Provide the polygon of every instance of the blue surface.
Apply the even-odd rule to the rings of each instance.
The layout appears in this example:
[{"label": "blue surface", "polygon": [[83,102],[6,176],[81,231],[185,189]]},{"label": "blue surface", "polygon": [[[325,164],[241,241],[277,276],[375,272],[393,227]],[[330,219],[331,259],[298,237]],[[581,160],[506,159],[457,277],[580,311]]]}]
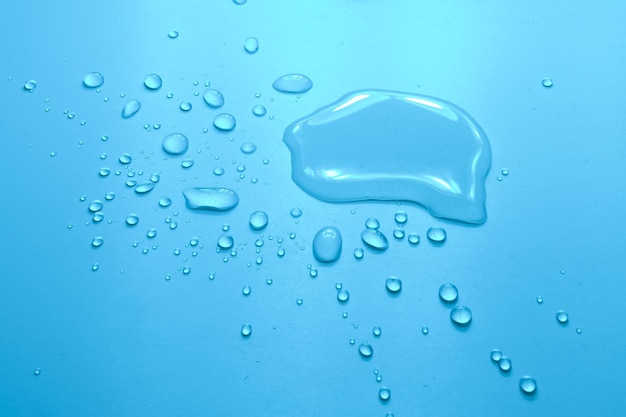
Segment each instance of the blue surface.
[{"label": "blue surface", "polygon": [[[317,1],[251,0],[240,6],[229,0],[205,2],[60,2],[3,4],[0,73],[2,147],[0,173],[3,182],[0,301],[0,416],[168,416],[172,415],[337,416],[587,415],[616,416],[626,407],[621,382],[626,371],[623,303],[625,288],[626,223],[623,219],[626,110],[624,3],[528,2]],[[436,97],[458,105],[478,122],[491,141],[492,163],[486,182],[488,220],[480,227],[434,218],[417,204],[392,202],[328,203],[314,199],[292,182],[290,152],[282,140],[285,127],[348,93],[363,89],[391,90]],[[188,210],[181,191],[190,187],[227,187],[239,193],[239,206],[223,213]],[[342,257],[331,265],[315,261],[311,245],[316,232],[330,225],[341,231]],[[450,306],[438,300],[438,288],[449,281],[459,289],[458,305],[468,306],[474,314],[470,326],[458,329],[450,322]],[[272,89],[275,79],[295,72],[311,78],[314,88],[298,97]],[[359,237],[369,217],[377,218],[390,246],[384,253],[367,249]],[[192,168],[180,167],[185,157],[165,154],[162,139],[174,131],[187,135]],[[140,196],[125,185],[128,169],[117,160],[125,152],[132,156],[131,168],[140,184],[158,172],[161,178],[152,191]],[[417,247],[391,236],[399,209],[409,214],[404,230],[422,236]],[[236,243],[237,256],[215,252],[225,222]],[[213,110],[202,100],[206,81],[225,96],[225,106]],[[223,111],[235,115],[238,124],[232,132],[219,132],[211,123]],[[249,228],[249,214],[259,210],[267,212],[270,224],[259,232]],[[512,360],[512,370],[506,375],[489,358],[495,347]],[[444,227],[448,238],[442,246],[429,243],[425,232],[432,226]],[[83,77],[94,70],[105,76],[100,92],[82,86]],[[536,395],[523,396],[517,384],[524,374],[537,379]],[[95,198],[104,202],[104,221],[94,224],[87,205]],[[122,119],[122,107],[133,98],[143,103],[137,114]],[[158,91],[147,90],[142,80],[155,72],[164,82]],[[402,291],[392,296],[384,286],[391,275],[402,279]],[[247,37],[259,39],[259,50],[252,55],[243,49]],[[337,301],[337,281],[351,294],[347,304]],[[367,340],[375,353],[366,361],[357,350]],[[570,313],[567,326],[556,322],[559,309]],[[258,146],[252,155],[239,151],[246,141]],[[381,387],[392,390],[389,402],[378,400]],[[125,224],[130,212],[140,216],[136,227]],[[260,118],[251,111],[259,103],[268,109]],[[163,195],[174,201],[167,209],[157,203]],[[354,259],[353,249],[365,248],[363,260]],[[25,82],[37,81],[35,92],[24,91]],[[288,213],[296,206],[304,212],[297,220]],[[257,255],[254,242],[263,234],[264,244]],[[240,335],[245,323],[252,325],[250,337]],[[105,239],[102,247],[91,247],[96,235]],[[105,166],[113,171],[107,178],[97,174]],[[186,113],[178,107],[187,100],[193,107]],[[546,76],[554,81],[550,89],[541,85]],[[156,238],[146,237],[149,228],[158,229]],[[107,191],[117,194],[113,201],[103,199]],[[277,256],[279,238],[286,255]]]}]

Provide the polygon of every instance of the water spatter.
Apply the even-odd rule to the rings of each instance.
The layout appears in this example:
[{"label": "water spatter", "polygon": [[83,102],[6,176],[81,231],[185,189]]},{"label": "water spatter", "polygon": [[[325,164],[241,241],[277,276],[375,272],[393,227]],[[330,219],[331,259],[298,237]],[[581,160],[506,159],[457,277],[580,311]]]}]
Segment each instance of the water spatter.
[{"label": "water spatter", "polygon": [[83,81],[84,86],[88,88],[96,88],[101,87],[104,83],[104,78],[102,74],[98,72],[90,72],[84,76]]},{"label": "water spatter", "polygon": [[342,237],[338,228],[328,226],[321,229],[314,236],[312,247],[314,257],[319,261],[325,263],[337,261],[341,255],[342,243]]},{"label": "water spatter", "polygon": [[464,306],[457,306],[451,310],[450,314],[450,318],[452,322],[458,326],[464,327],[469,325],[472,319],[472,314],[470,309]]},{"label": "water spatter", "polygon": [[[422,205],[434,216],[472,223],[483,223],[486,219],[484,181],[491,165],[491,150],[486,134],[469,114],[453,104],[440,99],[407,93],[374,90],[351,92],[334,103],[292,124],[285,130],[284,139],[292,154],[292,178],[304,191],[321,200],[333,202],[376,200],[410,201]],[[398,158],[398,150],[402,150],[403,158]]]},{"label": "water spatter", "polygon": [[301,94],[306,92],[310,90],[313,86],[312,81],[306,76],[302,74],[286,74],[276,79],[272,85],[274,89],[280,92],[286,93]]},{"label": "water spatter", "polygon": [[244,48],[247,53],[252,54],[253,54],[257,52],[259,48],[259,42],[257,38],[253,37],[248,37],[244,42]]},{"label": "water spatter", "polygon": [[446,283],[441,286],[439,290],[439,296],[442,301],[450,304],[456,302],[458,295],[458,290],[455,285],[450,283]]},{"label": "water spatter", "polygon": [[183,154],[187,151],[189,146],[189,142],[188,138],[184,135],[180,133],[170,133],[164,137],[162,143],[162,147],[165,152],[171,155],[179,155]]},{"label": "water spatter", "polygon": [[144,79],[144,86],[150,90],[156,90],[160,89],[162,85],[162,81],[161,77],[157,74],[148,74]]},{"label": "water spatter", "polygon": [[379,251],[383,251],[387,249],[389,245],[388,241],[386,237],[383,233],[378,230],[374,229],[365,229],[361,234],[361,238],[364,243],[371,248],[375,249]]},{"label": "water spatter", "polygon": [[207,89],[203,95],[203,99],[208,106],[212,108],[218,108],[224,105],[225,100],[223,96],[220,91],[213,89]]},{"label": "water spatter", "polygon": [[222,113],[214,117],[213,123],[214,127],[221,131],[232,131],[236,126],[236,120],[234,116],[228,113]]},{"label": "water spatter", "polygon": [[197,210],[218,211],[227,211],[236,207],[239,202],[239,197],[236,192],[228,188],[212,187],[196,187],[186,189],[182,192],[185,198],[186,208]]},{"label": "water spatter", "polygon": [[129,118],[136,114],[140,109],[141,108],[141,104],[138,100],[134,99],[132,99],[125,104],[122,110],[122,117],[125,118]]}]

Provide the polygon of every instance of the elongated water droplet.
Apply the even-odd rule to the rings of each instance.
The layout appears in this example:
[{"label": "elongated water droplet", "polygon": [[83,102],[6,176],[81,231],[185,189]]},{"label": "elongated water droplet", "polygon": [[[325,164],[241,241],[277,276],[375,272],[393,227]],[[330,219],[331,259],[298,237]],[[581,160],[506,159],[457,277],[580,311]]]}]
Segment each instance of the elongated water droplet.
[{"label": "elongated water droplet", "polygon": [[171,30],[168,32],[168,36],[170,39],[174,39],[178,37],[179,36],[179,32],[176,30]]},{"label": "elongated water droplet", "polygon": [[32,93],[33,92],[34,92],[37,86],[37,82],[34,80],[28,80],[24,85],[24,90],[25,90]]},{"label": "elongated water droplet", "polygon": [[129,214],[126,219],[126,223],[131,226],[133,226],[137,225],[139,221],[139,217],[135,214]]},{"label": "elongated water droplet", "polygon": [[89,204],[88,209],[91,212],[97,212],[103,209],[104,204],[99,200],[94,200]]},{"label": "elongated water droplet", "polygon": [[168,207],[172,204],[172,200],[168,197],[164,196],[159,199],[159,206],[164,208]]},{"label": "elongated water droplet", "polygon": [[242,144],[240,148],[241,152],[245,154],[251,154],[255,152],[257,148],[257,147],[254,143],[250,142],[245,142],[247,143]]},{"label": "elongated water droplet", "polygon": [[120,156],[119,161],[122,164],[126,165],[131,163],[132,161],[132,157],[129,153],[125,153]]},{"label": "elongated water droplet", "polygon": [[436,98],[406,93],[375,90],[363,90],[348,94],[337,101],[292,124],[285,130],[284,140],[292,154],[292,177],[298,186],[314,197],[325,201],[336,202],[375,200],[411,201],[422,205],[434,216],[472,223],[483,223],[486,219],[484,182],[491,164],[491,149],[486,135],[477,123],[465,112],[453,104]]},{"label": "elongated water droplet", "polygon": [[165,136],[162,142],[162,147],[165,152],[171,155],[179,155],[183,154],[187,151],[189,146],[189,142],[188,138],[184,135],[180,133],[172,133]]},{"label": "elongated water droplet", "polygon": [[220,91],[213,89],[207,89],[203,95],[203,99],[208,106],[212,108],[218,108],[224,105],[225,100],[223,96]]},{"label": "elongated water droplet", "polygon": [[141,104],[138,100],[134,99],[129,101],[124,105],[122,112],[122,117],[125,118],[129,118],[136,114],[140,109],[141,108]]},{"label": "elongated water droplet", "polygon": [[162,81],[161,77],[157,74],[148,74],[144,79],[144,86],[150,90],[156,90],[160,89],[162,85]]},{"label": "elongated water droplet", "polygon": [[314,237],[312,247],[314,257],[321,262],[333,262],[338,260],[341,254],[342,244],[342,237],[340,232],[337,228],[328,226],[319,230]]},{"label": "elongated water droplet", "polygon": [[365,224],[366,228],[371,229],[377,229],[380,227],[380,223],[378,219],[371,217],[373,218],[368,218],[365,222]]},{"label": "elongated water droplet", "polygon": [[227,211],[236,207],[239,202],[239,197],[237,193],[231,189],[215,187],[208,187],[204,188],[200,187],[184,189],[183,194],[185,198],[187,208],[199,210],[218,211]]},{"label": "elongated water droplet", "polygon": [[458,290],[456,286],[452,284],[448,283],[440,286],[439,292],[439,296],[442,301],[446,303],[453,303],[457,301],[458,295]]},{"label": "elongated water droplet", "polygon": [[389,245],[388,241],[384,234],[379,231],[375,229],[365,229],[361,234],[361,238],[364,243],[370,247],[377,250],[382,251],[386,250]]},{"label": "elongated water droplet", "polygon": [[457,306],[451,310],[450,315],[451,321],[455,324],[462,327],[469,325],[472,319],[472,314],[470,309],[464,306]]},{"label": "elongated water droplet", "polygon": [[527,395],[532,395],[536,392],[537,386],[536,380],[533,378],[529,376],[525,376],[521,378],[519,382],[519,386],[522,392]]},{"label": "elongated water droplet", "polygon": [[549,88],[553,86],[553,82],[551,78],[544,78],[542,81],[542,85],[547,88]]},{"label": "elongated water droplet", "polygon": [[272,86],[276,90],[280,92],[286,93],[290,93],[299,94],[304,93],[308,91],[313,87],[313,83],[307,76],[300,74],[287,74],[275,80]]},{"label": "elongated water droplet", "polygon": [[259,48],[259,43],[257,38],[253,37],[250,37],[246,39],[244,43],[244,50],[250,54],[253,54],[257,52]]},{"label": "elongated water droplet", "polygon": [[223,131],[231,131],[235,128],[236,124],[236,120],[234,116],[228,113],[222,113],[214,117],[213,124],[218,130]]},{"label": "elongated water droplet", "polygon": [[98,236],[92,239],[92,246],[95,248],[101,247],[104,242],[104,239],[100,236]]},{"label": "elongated water droplet", "polygon": [[150,192],[155,187],[155,183],[151,182],[147,182],[139,184],[135,187],[135,192],[138,194],[144,194]]},{"label": "elongated water droplet", "polygon": [[402,282],[399,278],[391,277],[386,280],[386,288],[390,293],[395,294],[399,293],[401,290],[402,286]]},{"label": "elongated water droplet", "polygon": [[267,226],[268,222],[268,216],[265,212],[261,211],[256,211],[251,214],[249,220],[249,224],[251,229],[256,230],[262,230]]},{"label": "elongated water droplet", "polygon": [[96,88],[101,87],[104,83],[104,78],[102,74],[98,72],[90,72],[84,76],[83,81],[84,86],[90,88]]}]

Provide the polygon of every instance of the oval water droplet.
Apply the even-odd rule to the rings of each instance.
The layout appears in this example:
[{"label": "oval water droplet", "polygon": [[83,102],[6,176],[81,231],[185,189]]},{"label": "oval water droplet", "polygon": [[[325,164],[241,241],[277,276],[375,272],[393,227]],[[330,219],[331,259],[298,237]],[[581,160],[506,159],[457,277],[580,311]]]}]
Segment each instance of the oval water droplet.
[{"label": "oval water droplet", "polygon": [[249,225],[251,229],[256,230],[262,230],[267,226],[268,222],[268,216],[265,212],[261,211],[256,211],[251,214],[249,218]]},{"label": "oval water droplet", "polygon": [[233,247],[234,243],[234,239],[230,235],[224,234],[219,236],[217,243],[219,248],[225,250],[227,250]]},{"label": "oval water droplet", "polygon": [[255,152],[257,148],[257,147],[254,143],[250,142],[245,142],[247,143],[242,144],[240,148],[241,152],[245,154],[251,154]]},{"label": "oval water droplet", "polygon": [[359,260],[363,258],[364,254],[364,252],[362,248],[355,248],[354,251],[354,257]]},{"label": "oval water droplet", "polygon": [[377,250],[382,251],[386,250],[389,245],[388,241],[385,235],[379,231],[375,229],[365,229],[361,234],[361,238],[364,243],[370,247]]},{"label": "oval water droplet", "polygon": [[559,323],[562,324],[566,324],[568,321],[568,313],[562,310],[559,310],[556,314],[556,318]]},{"label": "oval water droplet", "polygon": [[129,214],[126,219],[126,223],[131,226],[133,226],[137,225],[139,221],[139,217],[135,214]]},{"label": "oval water droplet", "polygon": [[176,30],[170,30],[168,33],[168,37],[172,39],[174,39],[178,37],[179,36],[179,32]]},{"label": "oval water droplet", "polygon": [[102,74],[98,72],[90,72],[84,76],[83,81],[84,86],[90,88],[96,88],[101,87],[104,83],[104,78]]},{"label": "oval water droplet", "polygon": [[376,325],[373,329],[373,334],[375,337],[379,337],[380,336],[382,332],[381,327],[377,326]]},{"label": "oval water droplet", "polygon": [[312,247],[314,258],[321,262],[333,262],[338,260],[341,254],[342,244],[342,237],[340,231],[334,227],[326,227],[319,230],[314,237]]},{"label": "oval water droplet", "polygon": [[203,95],[203,99],[208,106],[212,108],[218,108],[224,105],[225,100],[223,96],[220,91],[213,89],[207,89]]},{"label": "oval water droplet", "polygon": [[150,90],[156,90],[160,89],[162,85],[162,81],[161,77],[157,74],[148,74],[144,79],[144,86]]},{"label": "oval water droplet", "polygon": [[125,118],[129,118],[136,114],[140,109],[141,108],[141,104],[138,100],[134,99],[132,99],[125,104],[122,110],[122,117]]},{"label": "oval water droplet", "polygon": [[259,43],[257,38],[253,37],[248,37],[244,42],[244,50],[250,54],[253,54],[257,52],[259,48]]},{"label": "oval water droplet", "polygon": [[366,342],[362,342],[358,347],[359,353],[364,359],[369,359],[373,354],[373,347]]},{"label": "oval water droplet", "polygon": [[472,319],[472,314],[470,309],[464,306],[457,306],[451,310],[450,314],[450,318],[453,323],[459,326],[463,327],[469,325]]},{"label": "oval water droplet", "polygon": [[34,80],[29,80],[24,84],[24,88],[26,91],[33,92],[34,92],[37,86],[37,82]]},{"label": "oval water droplet", "polygon": [[102,210],[103,206],[104,206],[101,200],[94,200],[89,204],[88,209],[89,211],[94,213],[99,211]]},{"label": "oval water droplet", "polygon": [[427,233],[427,237],[431,242],[439,244],[443,243],[446,239],[447,235],[445,229],[444,229],[440,227],[432,227],[428,229]]},{"label": "oval water droplet", "polygon": [[132,161],[132,157],[129,153],[125,153],[120,156],[119,161],[122,164],[126,165],[131,163]]},{"label": "oval water droplet", "polygon": [[144,194],[150,192],[155,187],[155,183],[151,182],[145,182],[138,184],[135,188],[135,192],[138,194]]},{"label": "oval water droplet", "polygon": [[292,218],[297,218],[301,217],[303,213],[301,209],[296,207],[297,208],[293,208],[290,210],[290,214]]},{"label": "oval water droplet", "polygon": [[265,107],[262,105],[258,104],[252,107],[252,113],[256,116],[261,117],[265,115],[267,111]]},{"label": "oval water droplet", "polygon": [[[407,93],[373,90],[363,90],[350,93],[331,104],[302,119],[295,121],[284,131],[284,140],[292,154],[292,178],[300,188],[314,197],[325,201],[338,202],[377,200],[411,201],[422,205],[434,216],[472,223],[483,223],[486,219],[484,182],[491,164],[491,150],[486,134],[469,114],[451,103],[435,98]],[[404,155],[399,159],[398,150]]]},{"label": "oval water droplet", "polygon": [[194,165],[194,161],[190,159],[186,159],[186,160],[181,161],[181,167],[185,169],[187,169],[193,166]]},{"label": "oval water droplet", "polygon": [[537,388],[537,384],[535,379],[529,376],[525,376],[521,378],[519,382],[519,386],[522,392],[527,395],[531,395],[535,393]]},{"label": "oval water droplet", "polygon": [[180,133],[172,133],[165,136],[162,142],[162,147],[165,152],[171,155],[179,155],[183,154],[187,151],[189,146],[189,142],[188,138],[184,135]]},{"label": "oval water droplet", "polygon": [[442,301],[446,303],[453,303],[457,301],[458,295],[458,290],[456,286],[450,283],[446,283],[441,286],[439,290],[439,296]]},{"label": "oval water droplet", "polygon": [[245,296],[247,296],[251,294],[251,287],[249,285],[245,285],[242,289],[242,294]]},{"label": "oval water droplet", "polygon": [[550,78],[547,77],[542,80],[542,85],[547,88],[549,88],[553,86],[553,82],[551,78]]},{"label": "oval water droplet", "polygon": [[236,192],[228,188],[210,187],[197,187],[185,189],[183,192],[187,208],[199,210],[218,211],[227,211],[236,207],[239,202],[239,197]]},{"label": "oval water droplet", "polygon": [[408,238],[408,242],[412,245],[416,245],[420,242],[420,238],[418,234],[414,233],[409,233]]},{"label": "oval water droplet", "polygon": [[247,337],[249,337],[251,334],[252,330],[252,326],[249,324],[244,324],[241,329],[241,332],[242,336]]},{"label": "oval water droplet", "polygon": [[101,247],[104,242],[104,239],[100,236],[98,236],[92,239],[92,246],[95,248]]},{"label": "oval water droplet", "polygon": [[379,397],[381,401],[385,402],[389,401],[391,394],[391,392],[389,388],[385,387],[379,389]]},{"label": "oval water droplet", "polygon": [[337,293],[337,300],[343,303],[347,302],[349,299],[349,293],[346,289],[342,288],[340,289],[339,289]]},{"label": "oval water droplet", "polygon": [[181,101],[180,107],[179,105],[180,110],[187,112],[191,110],[192,109],[192,105],[191,103],[187,101],[183,101],[182,103]]},{"label": "oval water droplet", "polygon": [[168,197],[164,196],[159,199],[159,206],[163,208],[169,207],[172,203],[172,200]]},{"label": "oval water droplet", "polygon": [[386,280],[386,290],[393,294],[396,294],[400,292],[402,287],[402,281],[399,279],[395,277],[391,277]]},{"label": "oval water droplet", "polygon": [[236,126],[236,120],[234,116],[228,113],[222,113],[214,117],[213,124],[218,130],[223,131],[232,131]]},{"label": "oval water droplet", "polygon": [[274,89],[280,92],[286,93],[290,93],[299,94],[304,93],[310,90],[313,86],[312,81],[306,76],[302,74],[287,74],[275,80],[272,85]]}]

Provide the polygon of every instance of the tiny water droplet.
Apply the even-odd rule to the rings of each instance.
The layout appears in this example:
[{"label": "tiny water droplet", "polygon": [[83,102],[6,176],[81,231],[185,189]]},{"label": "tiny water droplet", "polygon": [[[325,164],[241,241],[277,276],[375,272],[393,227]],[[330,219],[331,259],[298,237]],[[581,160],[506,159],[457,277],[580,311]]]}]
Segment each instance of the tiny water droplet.
[{"label": "tiny water droplet", "polygon": [[582,328],[578,327],[576,329],[576,333],[579,334],[583,333],[582,332]]},{"label": "tiny water droplet", "polygon": [[100,236],[96,236],[98,237],[93,238],[92,242],[92,246],[95,248],[101,247],[104,242],[104,239]]},{"label": "tiny water droplet", "polygon": [[262,230],[267,226],[268,222],[268,216],[265,212],[261,211],[256,211],[251,214],[249,218],[249,225],[251,229],[256,230]]},{"label": "tiny water droplet", "polygon": [[357,259],[362,259],[364,255],[364,252],[362,248],[355,248],[354,251],[354,257]]},{"label": "tiny water droplet", "polygon": [[41,374],[41,370],[40,368],[36,368],[34,371],[34,376],[39,376]]},{"label": "tiny water droplet", "polygon": [[148,228],[147,234],[146,232],[147,237],[152,239],[153,238],[157,236],[157,230],[154,228],[150,228],[149,230]]},{"label": "tiny water droplet", "polygon": [[400,240],[404,238],[405,234],[404,230],[400,228],[397,228],[393,230],[393,234],[394,238]]},{"label": "tiny water droplet", "polygon": [[521,378],[519,382],[519,386],[522,392],[527,395],[531,395],[535,393],[537,388],[537,384],[535,379],[529,376],[525,376]]},{"label": "tiny water droplet", "polygon": [[446,303],[453,303],[457,301],[458,295],[458,290],[456,286],[450,283],[446,283],[441,286],[439,290],[439,296],[442,301]]},{"label": "tiny water droplet", "polygon": [[382,331],[381,328],[382,327],[376,326],[373,329],[373,334],[376,338],[377,337],[381,336]]},{"label": "tiny water droplet", "polygon": [[90,88],[97,88],[103,85],[104,83],[104,78],[102,74],[98,72],[90,72],[84,76],[83,81],[84,86]]},{"label": "tiny water droplet", "polygon": [[215,169],[214,167],[213,173],[214,175],[219,176],[223,175],[225,172],[225,170],[221,167],[216,167]]},{"label": "tiny water droplet", "polygon": [[192,105],[191,103],[187,101],[183,101],[183,103],[182,101],[179,107],[180,109],[181,110],[186,112],[191,110],[192,109]]},{"label": "tiny water droplet", "polygon": [[92,266],[92,271],[97,271],[99,269],[99,265],[98,263],[94,263]]},{"label": "tiny water droplet", "polygon": [[362,357],[366,359],[370,358],[373,354],[373,347],[366,342],[364,342],[360,344],[358,349],[361,356]]},{"label": "tiny water droplet", "polygon": [[342,288],[337,293],[337,300],[343,303],[347,302],[349,299],[349,292],[346,290]]},{"label": "tiny water droplet", "polygon": [[236,121],[235,117],[228,113],[222,113],[214,117],[213,124],[218,130],[223,131],[232,131],[236,125]]},{"label": "tiny water droplet", "polygon": [[542,304],[543,302],[543,298],[542,296],[538,296],[536,297],[536,301],[538,304]]},{"label": "tiny water droplet", "polygon": [[223,234],[218,237],[217,245],[218,244],[219,249],[227,250],[232,248],[234,244],[234,240],[231,235]]},{"label": "tiny water droplet", "polygon": [[138,184],[134,189],[137,194],[144,194],[150,192],[155,187],[155,183],[153,182],[146,182],[144,183]]},{"label": "tiny water droplet", "polygon": [[122,118],[129,118],[136,114],[140,109],[141,108],[141,104],[138,100],[134,99],[132,99],[125,104],[122,110]]},{"label": "tiny water droplet", "polygon": [[185,169],[187,169],[193,166],[194,165],[194,161],[190,159],[186,159],[181,162],[181,167]]},{"label": "tiny water droplet", "polygon": [[416,245],[420,242],[420,238],[418,234],[414,233],[409,233],[408,238],[408,242],[412,245]]},{"label": "tiny water droplet", "polygon": [[187,151],[189,146],[189,142],[188,138],[184,135],[180,133],[170,133],[163,138],[162,145],[163,150],[167,153],[171,155],[179,155],[183,154]]},{"label": "tiny water droplet", "polygon": [[562,324],[566,324],[568,321],[568,313],[562,310],[559,310],[556,314],[556,318],[559,323]]},{"label": "tiny water droplet", "polygon": [[244,42],[244,48],[247,53],[252,54],[256,53],[258,51],[259,47],[259,43],[257,38],[253,37],[248,37]]},{"label": "tiny water droplet", "polygon": [[445,229],[444,229],[440,227],[432,227],[428,229],[427,233],[427,237],[431,242],[440,244],[444,242],[446,239],[447,235]]},{"label": "tiny water droplet", "polygon": [[304,75],[300,74],[287,74],[276,79],[272,85],[274,89],[280,92],[286,93],[290,93],[299,94],[304,93],[308,91],[313,87],[313,83],[309,78]]},{"label": "tiny water droplet", "polygon": [[470,309],[464,306],[457,306],[451,310],[450,315],[451,321],[455,324],[462,327],[469,325],[472,319],[472,314]]},{"label": "tiny water droplet", "polygon": [[422,334],[427,335],[429,332],[429,328],[427,326],[423,326],[421,330],[422,332]]},{"label": "tiny water droplet", "polygon": [[378,219],[374,218],[369,218],[365,221],[365,225],[367,229],[378,229],[380,226]]},{"label": "tiny water droplet", "polygon": [[299,298],[296,300],[297,305],[301,305],[303,304],[303,300]]},{"label": "tiny water droplet", "polygon": [[174,39],[178,37],[179,36],[179,32],[176,30],[172,30],[168,32],[168,37],[172,39]]},{"label": "tiny water droplet", "polygon": [[252,331],[252,326],[249,324],[244,324],[241,329],[241,332],[242,336],[246,337],[250,336],[250,335]]},{"label": "tiny water droplet", "polygon": [[547,88],[549,88],[553,86],[553,82],[551,78],[550,78],[547,77],[542,80],[542,85]]},{"label": "tiny water droplet", "polygon": [[242,294],[245,296],[247,296],[251,294],[251,287],[249,285],[245,285],[242,289]]},{"label": "tiny water droplet", "polygon": [[386,290],[393,294],[396,294],[400,292],[402,287],[402,282],[399,278],[391,277],[386,280]]},{"label": "tiny water droplet", "polygon": [[100,200],[94,200],[89,204],[88,208],[90,212],[96,212],[101,211],[104,205],[103,204]]},{"label": "tiny water droplet", "polygon": [[218,108],[224,105],[225,100],[223,96],[220,91],[213,89],[207,89],[203,95],[203,99],[208,106],[212,108]]},{"label": "tiny water droplet", "polygon": [[126,165],[131,163],[132,161],[132,156],[127,153],[125,153],[120,156],[119,161],[122,164]]},{"label": "tiny water droplet", "polygon": [[408,215],[404,212],[402,211],[398,211],[400,212],[396,212],[394,216],[394,220],[399,224],[404,224],[406,223],[408,219]]},{"label": "tiny water droplet", "polygon": [[161,77],[157,74],[148,74],[144,79],[144,86],[150,90],[156,90],[160,89],[162,85],[162,81]]}]

